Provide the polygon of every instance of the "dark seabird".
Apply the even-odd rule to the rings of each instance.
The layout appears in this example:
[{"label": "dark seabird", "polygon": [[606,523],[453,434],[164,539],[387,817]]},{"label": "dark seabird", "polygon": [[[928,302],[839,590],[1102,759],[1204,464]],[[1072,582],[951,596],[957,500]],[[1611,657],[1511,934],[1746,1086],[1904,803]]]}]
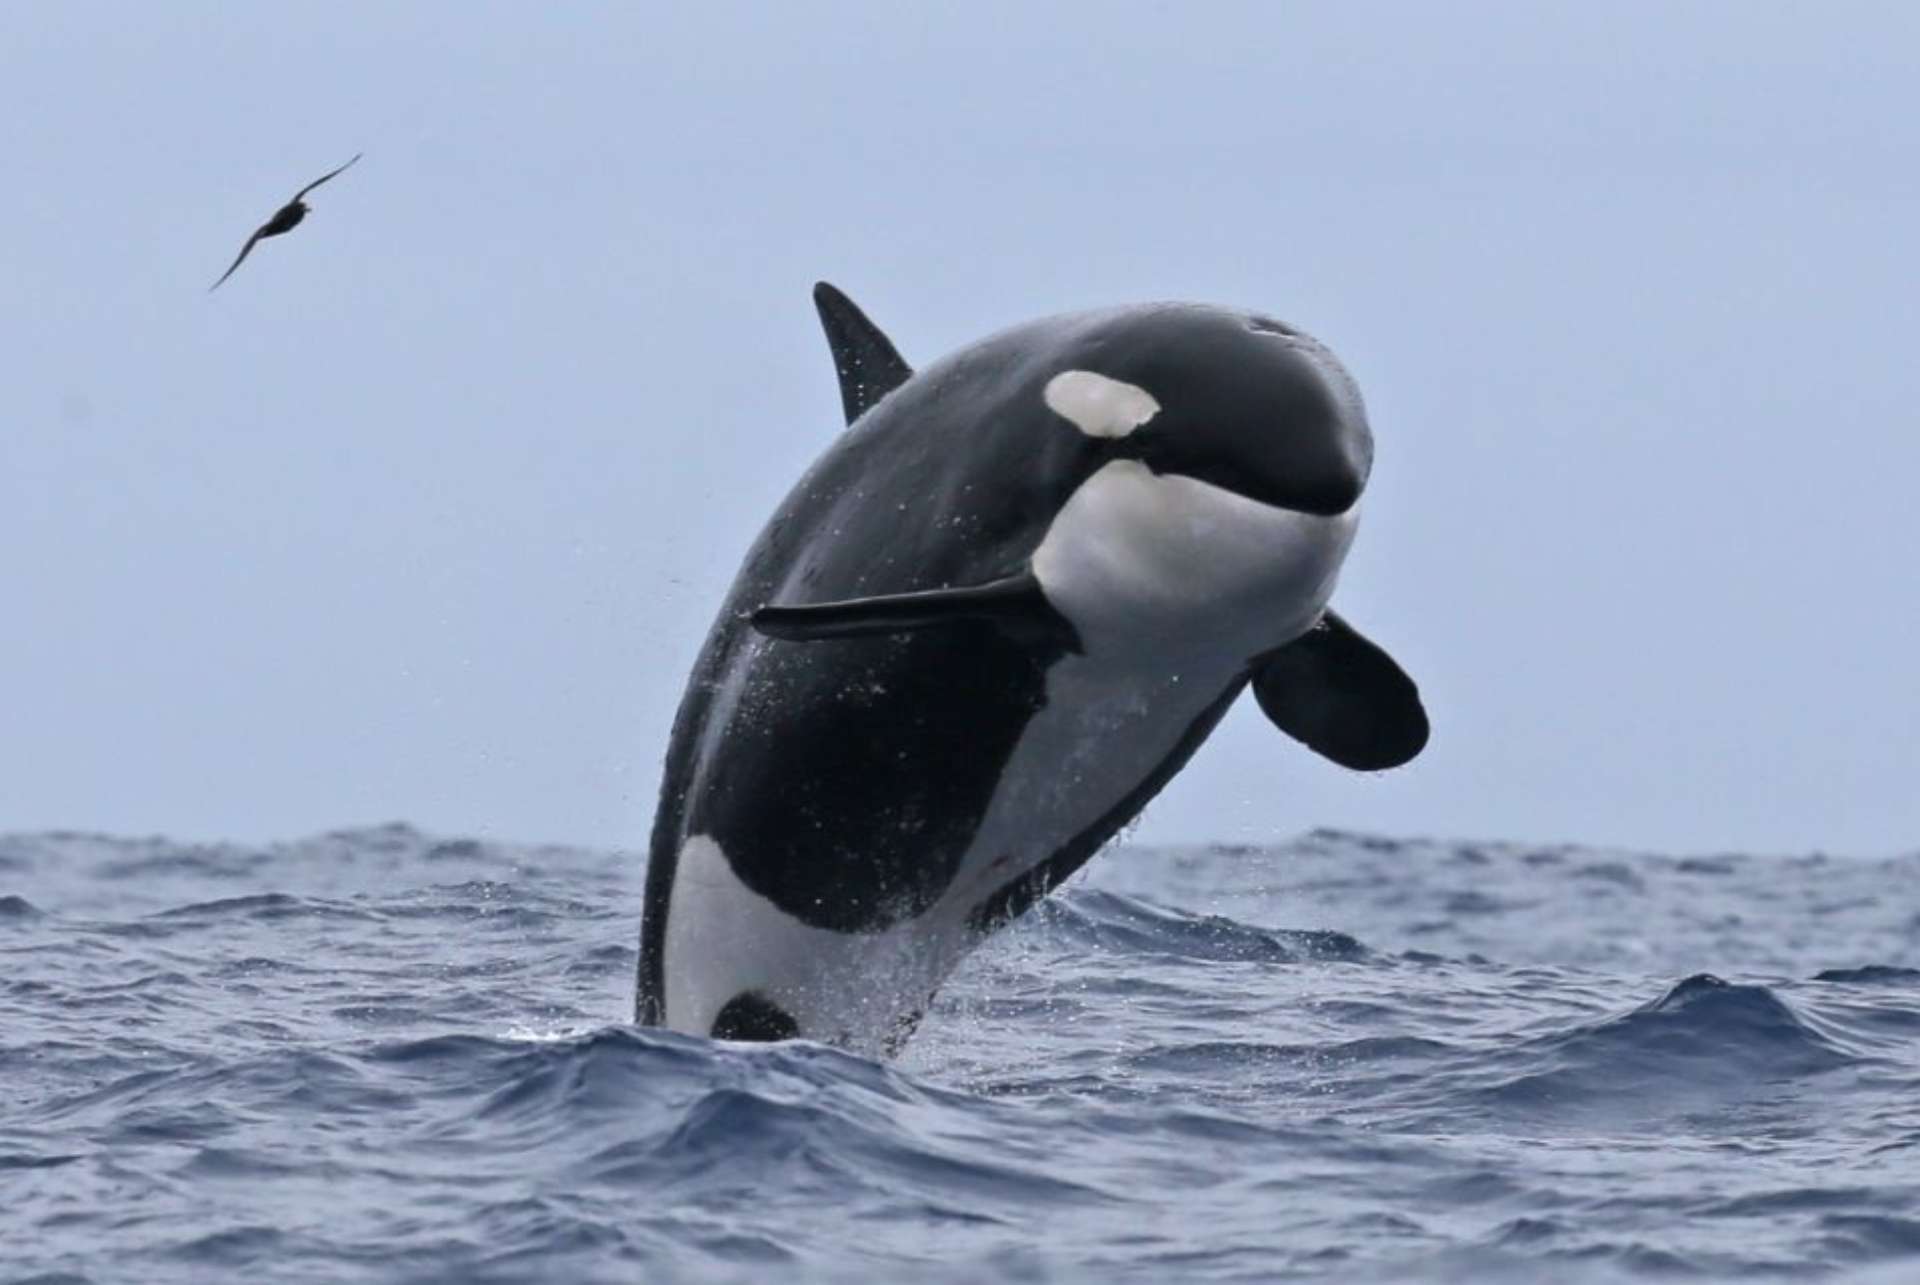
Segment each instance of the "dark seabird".
[{"label": "dark seabird", "polygon": [[310,209],[302,200],[308,193],[336,176],[361,158],[362,153],[357,153],[354,158],[305,186],[287,203],[251,235],[232,264],[208,292],[216,289],[240,266],[259,240],[286,233],[303,221]]}]

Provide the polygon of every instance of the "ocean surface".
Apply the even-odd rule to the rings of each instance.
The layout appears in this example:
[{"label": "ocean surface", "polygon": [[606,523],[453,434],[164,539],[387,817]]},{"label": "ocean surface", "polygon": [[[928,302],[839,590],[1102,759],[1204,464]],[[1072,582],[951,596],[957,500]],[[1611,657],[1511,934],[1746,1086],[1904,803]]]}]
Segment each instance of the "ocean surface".
[{"label": "ocean surface", "polygon": [[1257,1281],[1920,1280],[1920,859],[1724,856],[1686,859],[1564,847],[1426,842],[1319,831],[1271,848],[1115,849],[962,968],[900,1061],[884,1065],[816,1045],[730,1046],[628,1026],[643,859],[634,854],[471,841],[393,825],[257,847],[59,833],[0,837],[0,1280],[277,1282],[790,1280]]}]

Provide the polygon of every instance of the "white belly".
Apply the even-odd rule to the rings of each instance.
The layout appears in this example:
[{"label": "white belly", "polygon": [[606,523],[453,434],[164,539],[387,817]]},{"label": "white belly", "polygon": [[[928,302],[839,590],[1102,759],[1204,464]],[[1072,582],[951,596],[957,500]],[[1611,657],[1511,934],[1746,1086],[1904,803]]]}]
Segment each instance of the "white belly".
[{"label": "white belly", "polygon": [[1328,518],[1275,509],[1188,477],[1156,475],[1136,461],[1116,461],[1101,469],[1068,500],[1031,561],[1048,600],[1074,624],[1083,648],[1048,671],[1046,706],[1030,721],[1009,760],[983,822],[937,912],[965,918],[981,901],[1082,834],[1166,760],[1196,720],[1245,672],[1249,660],[1302,634],[1324,611],[1355,528],[1354,513]]}]

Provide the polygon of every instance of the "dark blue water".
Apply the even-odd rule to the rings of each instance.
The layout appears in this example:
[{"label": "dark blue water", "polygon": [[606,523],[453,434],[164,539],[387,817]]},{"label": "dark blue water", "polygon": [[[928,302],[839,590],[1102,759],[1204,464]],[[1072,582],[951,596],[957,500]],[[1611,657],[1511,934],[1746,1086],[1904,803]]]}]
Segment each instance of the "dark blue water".
[{"label": "dark blue water", "polygon": [[61,834],[0,838],[0,1280],[568,1281],[820,1279],[1277,1280],[1920,1279],[1920,859],[1668,858],[1574,849],[1408,842],[1322,832],[1270,850],[1118,850],[963,968],[901,1062],[886,1066],[817,1046],[733,1047],[628,1027],[641,862],[628,854],[442,840],[396,825],[260,849]]}]

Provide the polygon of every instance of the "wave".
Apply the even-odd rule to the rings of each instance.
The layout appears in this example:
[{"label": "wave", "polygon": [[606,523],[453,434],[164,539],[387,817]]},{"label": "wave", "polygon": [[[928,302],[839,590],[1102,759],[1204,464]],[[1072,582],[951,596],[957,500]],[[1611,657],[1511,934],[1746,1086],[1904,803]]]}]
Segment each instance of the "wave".
[{"label": "wave", "polygon": [[365,907],[327,899],[274,892],[248,895],[192,903],[159,911],[149,916],[149,921],[205,921],[233,919],[269,922],[315,918],[378,921],[381,915]]},{"label": "wave", "polygon": [[24,923],[44,919],[46,914],[23,897],[15,895],[0,896],[0,922]]},{"label": "wave", "polygon": [[1560,1051],[1597,1065],[1630,1064],[1657,1072],[1664,1069],[1679,1073],[1710,1068],[1715,1076],[1738,1072],[1770,1078],[1813,1074],[1852,1062],[1849,1051],[1765,985],[1731,983],[1710,974],[1696,974],[1677,983],[1667,993],[1626,1015],[1554,1039]]},{"label": "wave", "polygon": [[1103,890],[1079,888],[1040,904],[1031,918],[1050,941],[1103,950],[1226,962],[1368,962],[1375,956],[1356,939],[1344,933],[1330,931],[1263,929],[1219,915],[1199,915],[1160,907],[1144,900]]},{"label": "wave", "polygon": [[1920,968],[1885,965],[1866,965],[1857,967],[1827,969],[1815,974],[1813,980],[1823,982],[1856,985],[1911,985],[1920,981]]},{"label": "wave", "polygon": [[1626,1014],[1534,1040],[1493,1058],[1494,1065],[1521,1063],[1524,1068],[1474,1092],[1485,1107],[1541,1118],[1557,1116],[1570,1120],[1607,1115],[1622,1124],[1709,1110],[1860,1062],[1861,1056],[1764,985],[1731,983],[1704,973],[1683,979],[1658,998]]},{"label": "wave", "polygon": [[[641,862],[630,854],[531,848],[385,825],[260,847],[65,836],[0,839],[0,919],[4,1174],[19,1227],[7,1266],[19,1276],[182,1281],[246,1274],[317,1280],[895,1279],[1613,1281],[1680,1275],[1802,1278],[1912,1266],[1920,1247],[1907,1174],[1920,1137],[1911,1125],[1920,1023],[1909,908],[1879,894],[1901,880],[1873,865],[1731,857],[1691,864],[1604,850],[1381,839],[1328,832],[1279,848],[1112,853],[968,961],[897,1065],[806,1044],[742,1046],[628,1027]],[[1269,926],[1331,924],[1355,935]]]}]

